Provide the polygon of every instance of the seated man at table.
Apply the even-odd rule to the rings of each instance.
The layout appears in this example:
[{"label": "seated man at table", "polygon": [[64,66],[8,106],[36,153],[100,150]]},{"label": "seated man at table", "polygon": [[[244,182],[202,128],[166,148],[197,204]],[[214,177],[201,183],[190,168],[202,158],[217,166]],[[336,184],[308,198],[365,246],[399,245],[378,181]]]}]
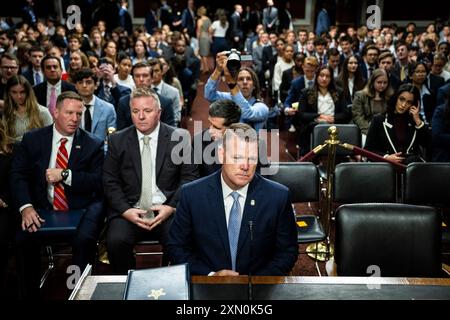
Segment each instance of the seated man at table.
[{"label": "seated man at table", "polygon": [[169,234],[168,250],[172,264],[189,263],[191,274],[197,275],[235,276],[242,274],[279,276],[288,274],[297,260],[298,250],[296,224],[288,189],[280,184],[270,181],[255,173],[258,160],[258,142],[255,130],[245,123],[232,124],[226,131],[219,149],[219,158],[223,164],[222,169],[213,174],[185,185],[181,189],[180,198]]},{"label": "seated man at table", "polygon": [[83,109],[82,98],[75,92],[64,92],[57,99],[53,125],[32,131],[25,134],[13,160],[11,174],[11,186],[15,207],[22,215],[21,230],[17,235],[16,239],[20,286],[22,298],[27,299],[39,297],[40,261],[40,243],[46,232],[38,232],[41,227],[46,225],[39,213],[43,211],[56,211],[62,215],[70,215],[76,210],[85,210],[72,241],[73,255],[73,263],[83,270],[87,263],[93,263],[98,234],[103,216],[103,211],[101,197],[102,189],[103,141],[79,128]]}]

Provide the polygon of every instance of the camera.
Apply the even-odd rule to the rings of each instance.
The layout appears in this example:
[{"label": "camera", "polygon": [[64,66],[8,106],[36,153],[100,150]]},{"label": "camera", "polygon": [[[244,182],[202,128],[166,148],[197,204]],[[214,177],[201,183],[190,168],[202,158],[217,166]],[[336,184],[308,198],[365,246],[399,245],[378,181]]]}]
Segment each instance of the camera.
[{"label": "camera", "polygon": [[251,66],[252,59],[252,55],[241,55],[241,52],[234,48],[229,51],[225,52],[227,56],[228,57],[226,66],[230,73],[233,77],[237,76],[238,73],[241,67],[241,62],[248,64],[245,62],[249,62],[249,66]]}]

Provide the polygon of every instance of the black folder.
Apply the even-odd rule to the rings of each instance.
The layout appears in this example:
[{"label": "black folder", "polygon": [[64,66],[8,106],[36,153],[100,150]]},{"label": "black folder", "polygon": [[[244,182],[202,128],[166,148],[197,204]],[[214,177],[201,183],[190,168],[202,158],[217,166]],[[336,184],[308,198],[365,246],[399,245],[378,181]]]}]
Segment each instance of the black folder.
[{"label": "black folder", "polygon": [[39,209],[38,212],[39,216],[45,220],[41,227],[38,231],[47,234],[64,234],[75,233],[76,230],[84,213],[87,210],[72,210],[65,212],[61,212],[50,210],[43,210]]},{"label": "black folder", "polygon": [[124,300],[189,300],[190,296],[189,280],[190,278],[188,264],[182,264],[165,267],[135,270],[129,270],[124,293]]}]

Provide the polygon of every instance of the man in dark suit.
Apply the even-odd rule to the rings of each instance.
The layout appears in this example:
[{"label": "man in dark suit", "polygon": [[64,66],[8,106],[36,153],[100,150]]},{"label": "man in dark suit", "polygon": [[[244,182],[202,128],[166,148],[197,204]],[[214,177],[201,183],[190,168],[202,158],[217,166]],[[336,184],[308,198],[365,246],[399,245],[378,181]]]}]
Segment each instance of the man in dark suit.
[{"label": "man in dark suit", "polygon": [[128,0],[122,0],[120,1],[121,7],[119,11],[119,25],[126,31],[128,36],[132,35],[132,31],[133,27],[131,17],[128,11],[128,4],[129,6]]},{"label": "man in dark suit", "polygon": [[34,86],[33,89],[37,99],[38,103],[49,108],[50,112],[53,116],[55,111],[56,105],[56,100],[59,95],[63,92],[70,91],[76,92],[75,86],[61,79],[62,71],[61,61],[58,58],[51,56],[46,55],[41,62],[41,67],[44,73],[46,80],[38,85]]},{"label": "man in dark suit", "polygon": [[221,99],[212,103],[209,108],[209,115],[208,119],[209,123],[209,128],[204,130],[199,134],[195,136],[193,144],[194,148],[194,159],[193,163],[199,164],[199,172],[201,177],[209,175],[215,172],[221,168],[221,164],[216,160],[218,156],[217,151],[218,145],[226,129],[232,124],[240,122],[241,110],[239,106],[231,100],[227,99]]},{"label": "man in dark suit", "polygon": [[219,153],[219,158],[223,162],[222,169],[216,173],[188,184],[182,187],[175,217],[170,230],[168,247],[171,263],[189,263],[191,274],[196,275],[233,276],[243,274],[280,276],[288,274],[296,262],[298,253],[296,224],[288,189],[280,184],[270,181],[255,173],[258,159],[258,146],[256,133],[248,124],[232,124],[225,134]]},{"label": "man in dark suit", "polygon": [[101,199],[102,190],[101,177],[104,154],[103,150],[104,142],[79,128],[83,106],[81,97],[77,94],[72,92],[65,92],[58,97],[54,117],[54,125],[46,127],[26,133],[15,155],[11,172],[11,185],[15,208],[22,214],[21,231],[17,234],[16,243],[18,251],[18,261],[20,285],[22,297],[26,299],[36,297],[39,293],[40,265],[40,247],[41,233],[37,232],[45,222],[39,215],[40,210],[50,210],[61,211],[60,215],[70,215],[72,210],[85,210],[72,242],[73,252],[73,263],[83,270],[87,263],[93,263],[100,224],[103,219],[103,211]]},{"label": "man in dark suit", "polygon": [[[148,64],[144,62],[140,62],[133,66],[132,73],[136,88],[151,88],[152,82],[152,77],[151,68]],[[130,109],[130,94],[123,97],[119,100],[119,104],[117,110],[117,129],[121,130],[132,125],[133,124]],[[161,106],[161,110],[160,121],[171,126],[175,126],[174,111],[170,99],[166,97],[162,96],[158,94]]]},{"label": "man in dark suit", "polygon": [[241,15],[243,11],[242,5],[236,4],[234,13],[231,16],[230,32],[231,38],[232,47],[235,48],[240,51],[243,49],[244,41],[244,36],[242,26],[242,22]]},{"label": "man in dark suit", "polygon": [[159,121],[161,110],[158,96],[151,89],[139,88],[132,92],[130,103],[131,115],[134,125],[111,136],[108,145],[108,151],[103,170],[103,181],[106,198],[109,205],[108,216],[109,224],[107,234],[107,244],[108,256],[114,271],[120,274],[126,274],[129,269],[135,268],[134,246],[138,240],[156,237],[165,248],[173,214],[178,202],[179,188],[185,183],[192,181],[198,177],[198,170],[196,165],[190,164],[192,158],[189,134],[186,130],[173,128]]},{"label": "man in dark suit", "polygon": [[192,0],[188,0],[187,3],[187,8],[183,10],[182,15],[182,22],[183,32],[188,33],[190,37],[195,37],[195,36],[196,15],[194,5],[194,1]]},{"label": "man in dark suit", "polygon": [[41,66],[41,62],[44,56],[44,50],[42,47],[34,46],[28,51],[30,58],[30,68],[22,74],[30,83],[33,86],[37,85],[41,83],[45,80],[44,77]]}]

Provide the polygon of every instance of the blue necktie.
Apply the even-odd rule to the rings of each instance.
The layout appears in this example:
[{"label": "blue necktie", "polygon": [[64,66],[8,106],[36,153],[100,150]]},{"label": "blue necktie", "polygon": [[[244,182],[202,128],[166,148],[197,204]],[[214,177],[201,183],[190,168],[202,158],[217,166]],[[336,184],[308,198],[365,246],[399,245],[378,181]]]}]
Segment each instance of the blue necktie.
[{"label": "blue necktie", "polygon": [[236,270],[236,260],[238,243],[241,221],[241,216],[240,214],[241,210],[239,200],[240,195],[236,192],[232,192],[231,195],[234,201],[230,213],[228,227],[228,232],[230,249],[232,264],[232,270]]},{"label": "blue necktie", "polygon": [[35,85],[37,85],[41,83],[41,77],[39,73],[35,73]]}]

